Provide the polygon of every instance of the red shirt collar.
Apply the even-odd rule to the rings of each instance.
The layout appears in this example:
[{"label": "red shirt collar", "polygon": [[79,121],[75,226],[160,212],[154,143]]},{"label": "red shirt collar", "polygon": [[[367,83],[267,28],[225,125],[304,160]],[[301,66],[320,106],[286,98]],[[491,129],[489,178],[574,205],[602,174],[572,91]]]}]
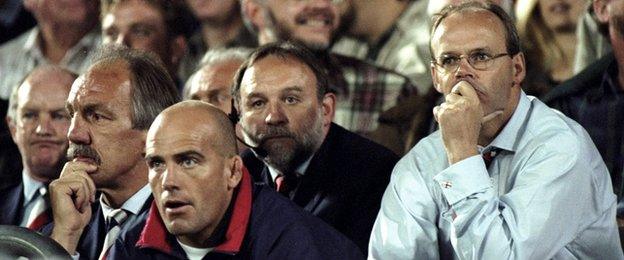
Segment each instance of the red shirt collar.
[{"label": "red shirt collar", "polygon": [[[235,254],[239,252],[246,232],[251,211],[252,201],[252,189],[251,178],[247,170],[243,165],[241,182],[239,185],[239,190],[236,196],[230,221],[223,243],[217,246],[213,251],[222,253]],[[172,254],[172,245],[169,244],[166,239],[169,234],[165,226],[156,206],[155,201],[153,201],[149,211],[146,223],[136,244],[140,248],[152,248],[168,254]]]}]

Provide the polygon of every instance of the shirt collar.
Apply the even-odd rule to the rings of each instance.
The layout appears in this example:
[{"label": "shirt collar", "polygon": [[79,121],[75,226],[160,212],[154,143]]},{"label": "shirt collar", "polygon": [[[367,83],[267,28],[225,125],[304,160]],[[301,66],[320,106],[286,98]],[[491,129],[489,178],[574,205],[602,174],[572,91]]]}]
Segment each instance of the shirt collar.
[{"label": "shirt collar", "polygon": [[[59,64],[65,64],[69,62],[72,57],[83,51],[88,52],[94,46],[99,46],[101,42],[101,36],[98,31],[97,28],[93,30],[87,34],[75,45],[69,49]],[[38,26],[36,26],[29,31],[23,48],[30,56],[47,61],[43,54],[39,45],[40,43],[41,32]]]},{"label": "shirt collar", "polygon": [[521,91],[518,104],[512,116],[503,129],[495,138],[485,149],[486,151],[490,147],[494,147],[513,152],[515,151],[515,143],[520,131],[523,126],[526,117],[529,111],[531,100],[523,91]]},{"label": "shirt collar", "polygon": [[[313,157],[313,155],[312,155],[303,163],[294,171],[300,176],[303,176],[305,173]],[[280,173],[278,170],[265,163],[268,169],[272,179],[274,181]]]},{"label": "shirt collar", "polygon": [[34,179],[28,174],[26,169],[23,169],[22,173],[23,187],[24,185],[23,192],[24,198],[23,205],[25,205],[31,201],[40,188],[44,186],[45,184]]},{"label": "shirt collar", "polygon": [[[137,215],[145,203],[151,195],[151,189],[149,185],[146,185],[142,188],[126,201],[121,207],[122,209],[135,215]],[[102,208],[102,212],[104,216],[108,216],[114,209],[105,203],[103,199],[104,195],[102,194],[100,197],[100,204]]]},{"label": "shirt collar", "polygon": [[[247,169],[243,166],[243,172],[241,181],[239,185],[237,194],[233,201],[234,205],[233,210],[223,243],[214,248],[214,252],[229,254],[236,254],[241,250],[242,244],[248,225],[251,212],[252,200],[252,189],[251,178]],[[167,239],[168,232],[165,226],[156,206],[155,201],[153,201],[149,211],[146,223],[136,244],[140,248],[151,248],[165,253],[171,255],[173,250],[173,245],[170,244]]]}]

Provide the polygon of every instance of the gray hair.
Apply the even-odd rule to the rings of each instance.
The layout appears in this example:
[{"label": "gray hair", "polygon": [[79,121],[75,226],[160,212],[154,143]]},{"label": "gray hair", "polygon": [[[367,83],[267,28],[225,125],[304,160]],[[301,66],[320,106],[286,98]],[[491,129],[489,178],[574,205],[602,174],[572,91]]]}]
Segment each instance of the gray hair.
[{"label": "gray hair", "polygon": [[142,130],[148,130],[151,124],[161,111],[170,106],[180,101],[179,94],[175,84],[161,60],[153,54],[145,51],[133,49],[124,46],[108,45],[100,48],[94,60],[90,70],[97,66],[110,66],[113,62],[120,61],[125,62],[131,75],[130,80],[133,87],[131,89],[132,111],[132,128]]},{"label": "gray hair", "polygon": [[233,48],[222,48],[210,50],[203,56],[195,71],[189,78],[186,82],[184,87],[183,94],[184,99],[188,99],[190,94],[190,90],[192,86],[192,83],[196,77],[198,77],[202,69],[208,66],[212,66],[228,62],[236,61],[242,64],[250,55],[253,49],[241,47],[237,47]]},{"label": "gray hair", "polygon": [[75,80],[78,76],[77,74],[64,68],[54,65],[47,64],[36,67],[27,74],[13,89],[9,99],[7,114],[6,116],[12,121],[15,121],[17,118],[17,112],[19,95],[18,94],[21,87],[23,85],[29,80],[37,74],[48,72],[61,73],[66,74],[71,77]]}]

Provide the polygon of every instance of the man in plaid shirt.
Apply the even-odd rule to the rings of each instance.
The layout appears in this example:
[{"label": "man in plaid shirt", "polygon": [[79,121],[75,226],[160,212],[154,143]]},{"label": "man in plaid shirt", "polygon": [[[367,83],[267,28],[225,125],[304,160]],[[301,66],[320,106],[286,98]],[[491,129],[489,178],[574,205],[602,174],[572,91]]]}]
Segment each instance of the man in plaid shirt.
[{"label": "man in plaid shirt", "polygon": [[[242,0],[243,15],[247,24],[257,33],[259,44],[288,40],[300,42],[315,52],[316,56],[323,60],[330,75],[330,85],[337,97],[336,112],[334,122],[349,130],[368,137],[400,154],[404,154],[407,138],[415,134],[409,127],[417,112],[424,111],[418,98],[416,88],[407,77],[388,69],[381,68],[361,60],[335,54],[330,54],[329,49],[336,37],[340,24],[338,9],[339,0],[310,1]],[[393,112],[387,114],[388,109]]]}]

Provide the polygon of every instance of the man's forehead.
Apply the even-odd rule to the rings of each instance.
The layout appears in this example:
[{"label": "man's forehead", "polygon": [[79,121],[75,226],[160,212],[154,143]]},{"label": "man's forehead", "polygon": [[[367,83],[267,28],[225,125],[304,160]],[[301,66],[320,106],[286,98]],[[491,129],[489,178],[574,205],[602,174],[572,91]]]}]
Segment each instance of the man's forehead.
[{"label": "man's forehead", "polygon": [[261,59],[252,64],[244,73],[241,83],[242,88],[250,90],[259,87],[265,88],[276,91],[285,87],[300,86],[300,87],[309,86],[316,86],[316,79],[311,69],[304,63],[294,58],[290,57],[281,58],[281,57],[270,56]]},{"label": "man's forehead", "polygon": [[72,86],[69,94],[68,101],[71,103],[75,101],[79,98],[84,98],[104,96],[104,97],[115,96],[128,96],[129,98],[131,85],[130,74],[122,62],[112,62],[111,63],[97,67],[92,67],[86,74],[82,75],[76,80]]},{"label": "man's forehead", "polygon": [[457,52],[466,53],[480,49],[484,50],[495,49],[500,46],[504,48],[506,44],[505,33],[505,29],[502,21],[494,14],[486,10],[465,10],[458,13],[454,13],[446,17],[435,30],[431,40],[432,48],[436,54],[451,52]]}]

